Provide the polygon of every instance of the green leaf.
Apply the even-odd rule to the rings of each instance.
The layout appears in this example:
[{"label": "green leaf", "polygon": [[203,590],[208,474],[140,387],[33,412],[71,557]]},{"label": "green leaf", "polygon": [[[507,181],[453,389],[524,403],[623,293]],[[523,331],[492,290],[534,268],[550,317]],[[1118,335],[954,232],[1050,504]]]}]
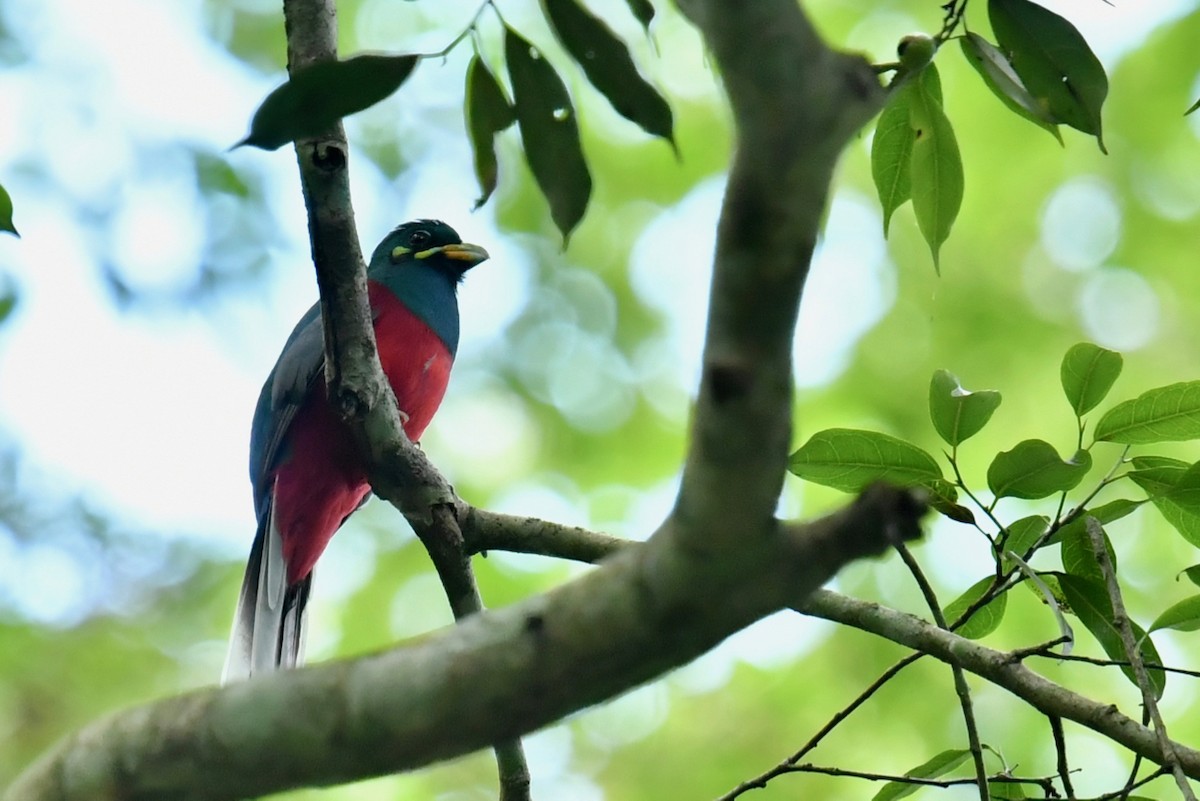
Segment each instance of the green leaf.
[{"label": "green leaf", "polygon": [[[950,749],[942,752],[919,766],[905,772],[905,776],[914,778],[935,779],[953,770],[965,762],[970,755],[970,751],[965,749]],[[873,801],[894,801],[911,795],[921,788],[920,785],[904,782],[889,782],[877,793],[873,796]]]},{"label": "green leaf", "polygon": [[1189,107],[1185,112],[1184,116],[1188,116],[1200,108],[1200,99],[1199,99]]},{"label": "green leaf", "polygon": [[1130,444],[1142,444],[1188,440],[1200,438],[1200,381],[1188,381],[1152,389],[1133,399],[1120,403],[1103,415],[1097,424],[1094,435],[1096,440]]},{"label": "green leaf", "polygon": [[475,54],[468,66],[466,77],[465,104],[465,119],[474,156],[475,173],[481,189],[481,195],[475,203],[476,210],[485,203],[494,191],[497,185],[498,165],[493,138],[516,120],[515,111],[495,77],[479,56]]},{"label": "green leaf", "polygon": [[1078,451],[1070,461],[1062,461],[1051,444],[1039,440],[1027,440],[1020,443],[1011,450],[1002,452],[995,457],[988,469],[987,478],[989,487],[997,498],[1010,497],[1029,499],[1043,498],[1058,492],[1068,491],[1078,485],[1091,466],[1091,457],[1087,451]]},{"label": "green leaf", "polygon": [[[1094,580],[1103,583],[1104,577],[1092,546],[1086,523],[1087,514],[1078,521],[1080,525],[1067,526],[1060,532],[1061,540],[1061,558],[1064,569],[1068,574]],[[1106,532],[1104,532],[1104,543],[1115,573],[1117,570],[1116,555]]]},{"label": "green leaf", "polygon": [[1086,517],[1093,517],[1103,525],[1119,520],[1139,508],[1146,501],[1137,501],[1126,499],[1116,499],[1099,506],[1085,510],[1082,514],[1061,528],[1050,538],[1049,543],[1060,542],[1064,535],[1077,529],[1086,532]]},{"label": "green leaf", "polygon": [[1022,584],[1033,593],[1041,598],[1042,602],[1050,608],[1056,620],[1060,634],[1064,641],[1063,652],[1069,654],[1075,642],[1075,635],[1065,615],[1065,611],[1069,611],[1067,602],[1063,594],[1057,575],[1050,573],[1039,573],[1018,556],[1010,551],[1005,555],[1015,563],[1026,579]]},{"label": "green leaf", "polygon": [[[1005,537],[1002,545],[1006,552],[1011,551],[1022,558],[1047,531],[1050,525],[1050,519],[1043,515],[1031,515],[1013,522],[1005,527]],[[1011,567],[1011,561],[1005,553],[1005,569]]]},{"label": "green leaf", "polygon": [[13,206],[12,199],[3,185],[0,185],[0,231],[11,233],[19,238],[19,234],[13,222]]},{"label": "green leaf", "polygon": [[1200,546],[1200,502],[1197,495],[1200,490],[1200,463],[1193,466],[1170,457],[1136,457],[1133,462],[1136,469],[1129,472],[1127,477],[1148,493],[1150,500],[1166,521],[1188,541],[1194,545]]},{"label": "green leaf", "polygon": [[[976,611],[970,619],[956,629],[956,634],[969,639],[981,639],[996,630],[1002,622],[1007,607],[1007,594],[1000,594]],[[985,595],[994,583],[994,576],[989,576],[975,583],[956,599],[947,605],[943,611],[946,620],[952,624],[973,604]]]},{"label": "green leaf", "polygon": [[10,315],[16,306],[17,302],[17,295],[10,287],[0,298],[0,324],[2,324]]},{"label": "green leaf", "polygon": [[937,370],[931,380],[929,395],[930,415],[935,428],[944,441],[953,446],[957,446],[983,428],[1001,402],[1001,393],[989,390],[971,392],[963,389],[956,376],[944,370]]},{"label": "green leaf", "polygon": [[[1073,612],[1093,635],[1110,658],[1116,661],[1124,661],[1129,658],[1113,621],[1114,613],[1108,593],[1099,581],[1062,573],[1058,577],[1060,586]],[[1166,674],[1160,669],[1152,669],[1151,665],[1162,666],[1162,661],[1153,643],[1139,625],[1131,621],[1134,639],[1139,645],[1138,649],[1147,669],[1157,697],[1161,698],[1166,682]],[[1130,681],[1136,685],[1136,679],[1131,668],[1125,665],[1122,670]]]},{"label": "green leaf", "polygon": [[543,9],[561,43],[582,69],[593,86],[604,95],[615,110],[650,134],[663,138],[674,146],[672,113],[665,99],[639,73],[624,43],[614,35],[604,22],[574,0],[541,0]]},{"label": "green leaf", "polygon": [[1069,22],[1058,15],[1028,0],[989,0],[989,16],[1000,47],[1029,92],[1054,120],[1095,136],[1102,151],[1106,152],[1102,136],[1101,110],[1108,91],[1108,81],[1103,67],[1078,30]]},{"label": "green leaf", "polygon": [[511,28],[505,28],[505,50],[508,69],[513,89],[517,121],[528,163],[538,185],[549,204],[552,218],[566,241],[586,210],[593,185],[583,154],[575,111],[565,85],[541,53]]},{"label": "green leaf", "polygon": [[1108,393],[1123,368],[1123,357],[1118,353],[1086,342],[1074,345],[1065,355],[1060,372],[1063,389],[1077,417],[1081,417],[1101,402]]},{"label": "green leaf", "polygon": [[647,31],[655,15],[655,10],[650,0],[625,0],[632,14]]},{"label": "green leaf", "polygon": [[885,481],[902,486],[947,484],[934,458],[921,448],[889,435],[869,431],[846,429],[829,429],[817,433],[790,457],[789,470],[800,478],[847,492],[857,492],[876,481]]},{"label": "green leaf", "polygon": [[987,86],[1010,110],[1051,133],[1061,145],[1064,141],[1054,120],[1043,106],[1030,94],[1003,53],[987,40],[971,32],[967,32],[960,40],[964,55],[982,78]]},{"label": "green leaf", "polygon": [[1182,573],[1194,584],[1200,587],[1200,563],[1187,568]]},{"label": "green leaf", "polygon": [[883,230],[886,239],[892,213],[911,198],[911,153],[915,139],[910,122],[910,111],[912,84],[908,83],[892,94],[878,121],[872,142],[871,159],[872,177],[879,196],[883,214]]},{"label": "green leaf", "polygon": [[951,123],[943,111],[940,96],[940,84],[934,64],[930,64],[912,81],[915,87],[910,108],[910,120],[915,138],[912,146],[911,165],[912,202],[919,229],[930,248],[935,267],[940,273],[939,258],[940,246],[946,240],[961,205],[964,183],[961,159]]},{"label": "green leaf", "polygon": [[320,62],[298,70],[282,85],[270,93],[254,114],[249,135],[234,147],[248,145],[268,150],[274,150],[292,141],[322,134],[342,118],[376,104],[390,95],[404,83],[416,65],[419,56],[366,54],[342,60]]},{"label": "green leaf", "polygon": [[1150,632],[1166,628],[1184,631],[1194,631],[1200,628],[1200,595],[1194,595],[1173,605],[1160,614],[1150,626]]}]

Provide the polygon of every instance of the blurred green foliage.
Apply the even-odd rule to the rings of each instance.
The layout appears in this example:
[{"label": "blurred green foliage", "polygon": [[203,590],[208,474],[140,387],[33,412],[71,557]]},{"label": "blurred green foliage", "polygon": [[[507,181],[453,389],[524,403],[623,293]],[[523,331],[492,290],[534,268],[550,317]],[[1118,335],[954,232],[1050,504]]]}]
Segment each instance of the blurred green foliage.
[{"label": "blurred green foliage", "polygon": [[[910,208],[897,210],[877,280],[886,288],[887,309],[855,345],[837,379],[797,393],[796,444],[825,427],[872,428],[939,451],[926,406],[930,375],[938,368],[1005,396],[991,424],[958,450],[967,483],[983,488],[990,455],[1028,438],[1044,438],[1063,454],[1074,449],[1074,417],[1059,388],[1059,359],[1071,344],[1088,339],[1128,354],[1113,396],[1123,398],[1200,372],[1200,273],[1195,268],[1200,229],[1200,146],[1195,119],[1181,116],[1194,96],[1200,11],[1163,25],[1117,61],[1103,54],[1111,85],[1104,121],[1107,157],[1085,136],[1064,132],[1065,148],[1001,106],[955,49],[939,59],[946,113],[954,125],[966,175],[963,204],[935,275]],[[717,76],[687,24],[660,3],[649,43],[622,3],[594,4],[672,103],[679,156],[619,117],[573,72],[534,9],[503,4],[507,18],[570,76],[595,187],[589,208],[565,252],[509,130],[499,135],[500,182],[487,212],[531,258],[529,302],[490,346],[458,366],[449,402],[424,445],[472,503],[520,511],[523,500],[551,497],[576,521],[643,537],[665,512],[685,444],[690,386],[666,354],[671,321],[638,290],[631,253],[650,224],[728,164],[733,139]],[[159,532],[132,531],[94,511],[81,515],[67,488],[15,479],[0,486],[0,530],[13,550],[56,543],[103,566],[99,589],[119,587],[127,603],[96,603],[66,625],[40,623],[10,600],[0,607],[0,785],[59,737],[105,712],[215,681],[242,568],[201,546],[162,545]],[[904,652],[895,645],[819,622],[772,620],[666,680],[530,738],[535,798],[621,799],[714,797],[787,757]],[[395,513],[375,502],[344,530],[318,574],[310,656],[316,660],[372,650],[450,621],[424,556]],[[948,669],[926,658],[905,671],[831,736],[810,758],[820,764],[897,774],[965,741]],[[208,204],[224,204],[226,224],[179,303],[196,302],[196,289],[253,293],[277,217],[259,176],[230,172],[218,154],[194,152],[192,178]],[[1197,560],[1195,551],[1145,507],[1110,528],[1132,614],[1144,624],[1192,591],[1174,576]],[[937,3],[820,1],[806,4],[826,37],[886,62],[901,35],[941,24]],[[494,798],[492,757],[480,754],[410,775],[285,796],[296,799]],[[207,0],[205,36],[248,69],[281,75],[285,52],[278,4]],[[1052,774],[1055,757],[1044,718],[994,688],[972,681],[983,738],[1026,774]],[[412,21],[388,28],[448,42],[474,10],[434,3],[340,2],[342,53],[358,52],[367,23],[388,15]],[[916,551],[946,604],[987,573],[986,541],[961,526],[939,521]],[[442,431],[474,388],[524,440],[498,455],[512,463],[479,466]],[[581,568],[494,553],[476,561],[484,599],[496,607],[553,586]],[[352,146],[392,178],[422,154],[418,145],[379,134],[405,109],[401,98],[368,112],[351,128]],[[920,614],[924,607],[903,566],[892,559],[854,565],[837,578],[837,589]],[[1064,266],[1062,252],[1090,237],[1086,206],[1051,215],[1066,186],[1107,198],[1118,214],[1112,247],[1092,264]],[[1004,624],[983,642],[995,648],[1021,647],[1058,636],[1053,619],[1032,593],[1012,593]],[[1042,660],[1033,665],[1048,677],[1137,713],[1134,690],[1116,670]],[[1100,739],[1068,726],[1080,793],[1109,789],[1127,768]],[[861,798],[876,790],[847,779],[805,775],[778,778],[752,798]],[[837,198],[877,211],[865,135],[843,156],[836,185]],[[1200,741],[1194,686],[1180,680],[1168,686],[1164,709],[1174,738]],[[841,494],[790,479],[783,505],[787,513],[815,516],[844,502]],[[1119,289],[1128,278],[1157,302],[1129,335]],[[1195,653],[1194,633],[1162,631],[1153,638],[1169,664]],[[465,138],[461,116],[436,110],[420,118],[432,137]],[[113,266],[110,283],[121,302],[147,301]],[[5,62],[22,63],[24,45],[0,25]],[[461,110],[462,75],[444,71],[448,107]],[[131,555],[150,552],[154,571],[126,571]],[[1095,479],[1109,468],[1119,447],[1096,453]],[[693,253],[674,240],[658,244],[654,254]],[[707,284],[708,264],[687,265],[697,285]],[[1100,646],[1083,637],[1078,651],[1102,657]],[[1012,518],[1034,512],[1009,499]],[[690,232],[709,239],[715,219]],[[580,398],[565,390],[597,379]],[[429,48],[396,40],[395,51]],[[878,224],[858,236],[879,238]]]}]

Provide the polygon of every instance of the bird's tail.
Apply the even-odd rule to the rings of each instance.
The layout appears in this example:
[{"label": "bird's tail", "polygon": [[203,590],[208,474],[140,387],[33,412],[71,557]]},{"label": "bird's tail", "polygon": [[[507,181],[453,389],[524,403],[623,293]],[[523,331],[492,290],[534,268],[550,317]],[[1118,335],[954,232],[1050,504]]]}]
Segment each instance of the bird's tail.
[{"label": "bird's tail", "polygon": [[269,511],[253,542],[236,610],[229,649],[221,680],[223,684],[248,678],[253,675],[301,665],[303,660],[306,625],[306,608],[312,584],[312,573],[291,586],[287,580],[287,566],[283,556],[281,538],[273,520],[273,514]]}]

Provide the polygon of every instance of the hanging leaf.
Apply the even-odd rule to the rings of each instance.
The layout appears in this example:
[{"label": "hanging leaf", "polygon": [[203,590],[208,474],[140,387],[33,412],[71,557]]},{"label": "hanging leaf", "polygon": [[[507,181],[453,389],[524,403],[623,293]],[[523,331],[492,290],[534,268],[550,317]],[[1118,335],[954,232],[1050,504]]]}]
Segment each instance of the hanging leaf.
[{"label": "hanging leaf", "polygon": [[1178,383],[1150,390],[1134,399],[1120,403],[1103,415],[1097,424],[1094,435],[1096,440],[1128,444],[1144,444],[1171,441],[1180,441],[1200,438],[1200,380]]},{"label": "hanging leaf", "polygon": [[876,481],[886,481],[900,486],[929,485],[939,481],[944,482],[941,471],[933,457],[917,446],[882,433],[848,429],[829,429],[817,433],[790,457],[789,470],[800,478],[847,492],[857,492]]},{"label": "hanging leaf", "polygon": [[972,392],[963,389],[956,376],[944,370],[938,370],[934,374],[930,384],[929,401],[931,418],[937,432],[948,445],[957,446],[983,428],[1001,402],[1001,394],[995,391],[987,390]]},{"label": "hanging leaf", "polygon": [[[1103,585],[1095,580],[1067,574],[1058,574],[1059,585],[1073,612],[1096,639],[1110,658],[1116,661],[1128,661],[1128,656],[1120,635],[1113,621],[1114,613],[1107,591]],[[1131,621],[1134,639],[1139,645],[1138,650],[1146,667],[1156,698],[1161,698],[1166,682],[1166,672],[1151,666],[1161,666],[1163,663],[1153,643],[1139,625]],[[1130,666],[1122,666],[1122,671],[1130,681],[1136,685],[1136,678]]]},{"label": "hanging leaf", "polygon": [[627,5],[634,16],[647,32],[655,14],[655,10],[650,0],[626,0]]},{"label": "hanging leaf", "polygon": [[1101,110],[1108,91],[1108,81],[1103,67],[1078,30],[1064,18],[1028,0],[989,0],[989,17],[1000,47],[1030,93],[1054,120],[1095,136],[1102,151],[1106,153],[1102,136]]},{"label": "hanging leaf", "polygon": [[514,96],[516,117],[528,163],[538,185],[549,204],[552,218],[566,241],[586,210],[592,187],[591,177],[583,154],[575,111],[565,85],[551,66],[534,46],[510,28],[505,28],[505,54]]},{"label": "hanging leaf", "polygon": [[1043,498],[1058,492],[1068,491],[1078,485],[1091,466],[1091,457],[1087,451],[1078,451],[1070,461],[1063,461],[1051,445],[1041,440],[1025,440],[1009,451],[1001,452],[993,460],[987,472],[988,485],[997,498],[1012,497],[1027,499]]},{"label": "hanging leaf", "polygon": [[515,111],[496,79],[478,55],[474,55],[468,67],[466,78],[465,107],[466,122],[474,157],[475,170],[482,194],[475,203],[476,210],[483,205],[495,190],[497,184],[498,168],[494,139],[495,135],[507,128],[516,120]]},{"label": "hanging leaf", "polygon": [[1122,370],[1123,358],[1120,354],[1087,342],[1077,344],[1069,349],[1063,360],[1060,371],[1061,382],[1065,393],[1077,417],[1081,417],[1104,399]]},{"label": "hanging leaf", "polygon": [[574,0],[542,0],[542,7],[558,38],[566,50],[581,67],[590,82],[609,102],[617,112],[651,134],[667,140],[674,149],[672,112],[664,98],[639,73],[624,43],[614,35],[604,22]]},{"label": "hanging leaf", "polygon": [[912,202],[919,229],[930,248],[935,268],[940,274],[939,255],[941,244],[946,240],[961,205],[964,183],[961,159],[952,126],[942,108],[940,86],[935,64],[929,64],[913,82],[915,89],[911,96],[910,119],[914,136],[911,158]]},{"label": "hanging leaf", "polygon": [[[966,639],[980,639],[994,632],[1002,622],[1007,607],[1007,593],[1000,593],[975,612],[969,620],[954,631]],[[993,585],[995,580],[993,576],[989,576],[975,583],[957,598],[948,604],[943,611],[945,619],[952,624],[972,605],[982,598]]]},{"label": "hanging leaf", "polygon": [[[1095,554],[1087,528],[1087,515],[1086,515],[1080,519],[1081,525],[1066,527],[1061,532],[1061,558],[1064,570],[1071,575],[1094,580],[1103,583],[1104,575]],[[1117,564],[1115,552],[1106,532],[1103,532],[1103,538],[1113,570],[1117,572]]]},{"label": "hanging leaf", "polygon": [[396,91],[410,75],[418,60],[418,56],[366,54],[343,60],[320,62],[296,71],[288,81],[270,93],[254,114],[249,135],[235,146],[249,145],[267,150],[274,150],[292,141],[321,134],[342,118],[376,104]]},{"label": "hanging leaf", "polygon": [[1052,134],[1061,145],[1063,141],[1055,121],[1030,93],[1002,52],[985,39],[972,32],[967,32],[960,40],[964,55],[982,78],[987,86],[1010,110]]},{"label": "hanging leaf", "polygon": [[1166,628],[1184,631],[1194,631],[1200,629],[1200,595],[1194,595],[1171,606],[1157,617],[1150,627],[1150,632]]},{"label": "hanging leaf", "polygon": [[896,209],[911,198],[911,159],[912,147],[915,140],[910,122],[910,111],[912,84],[908,83],[892,94],[878,121],[872,142],[871,157],[872,176],[879,196],[883,214],[883,231],[886,239],[888,233],[890,218]]},{"label": "hanging leaf", "polygon": [[10,196],[2,184],[0,187],[0,231],[11,233],[19,238],[19,234],[13,222],[13,204]]},{"label": "hanging leaf", "polygon": [[[970,751],[964,748],[944,751],[922,764],[905,772],[905,776],[914,778],[935,779],[948,773],[964,763],[970,756]],[[872,801],[895,801],[909,796],[922,789],[921,785],[908,782],[889,782],[873,797]]]}]

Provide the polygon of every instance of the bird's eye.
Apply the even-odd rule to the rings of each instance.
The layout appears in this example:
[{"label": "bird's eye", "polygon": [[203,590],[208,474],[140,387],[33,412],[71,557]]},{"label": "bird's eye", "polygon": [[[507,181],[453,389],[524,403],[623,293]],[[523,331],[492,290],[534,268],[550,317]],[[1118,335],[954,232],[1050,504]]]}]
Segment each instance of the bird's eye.
[{"label": "bird's eye", "polygon": [[431,238],[430,234],[426,231],[422,230],[418,230],[411,235],[409,244],[415,248],[423,246],[429,242]]}]

